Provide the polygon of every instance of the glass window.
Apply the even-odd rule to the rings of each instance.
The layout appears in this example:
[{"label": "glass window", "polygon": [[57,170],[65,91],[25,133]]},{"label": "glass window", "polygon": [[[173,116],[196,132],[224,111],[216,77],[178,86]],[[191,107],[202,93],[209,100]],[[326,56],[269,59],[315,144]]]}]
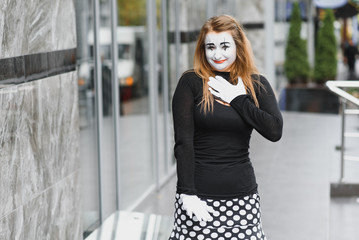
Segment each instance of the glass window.
[{"label": "glass window", "polygon": [[137,199],[143,195],[154,182],[151,155],[151,139],[149,107],[149,96],[148,91],[149,87],[147,54],[149,49],[146,28],[146,0],[134,0],[132,1],[118,1],[119,17],[119,25],[117,29],[118,47],[118,64],[117,68],[120,87],[121,105],[120,128],[120,163],[121,203],[121,209],[125,209],[131,206]]},{"label": "glass window", "polygon": [[98,157],[97,159],[98,151],[97,146],[94,105],[95,90],[93,65],[94,67],[94,60],[92,52],[93,44],[93,35],[89,33],[94,31],[92,21],[93,17],[92,4],[92,0],[83,1],[77,0],[76,3],[77,53],[78,85],[79,107],[80,131],[80,153],[82,197],[82,217],[84,236],[85,237],[95,229],[99,224],[99,215],[100,209],[99,200],[99,196]]}]

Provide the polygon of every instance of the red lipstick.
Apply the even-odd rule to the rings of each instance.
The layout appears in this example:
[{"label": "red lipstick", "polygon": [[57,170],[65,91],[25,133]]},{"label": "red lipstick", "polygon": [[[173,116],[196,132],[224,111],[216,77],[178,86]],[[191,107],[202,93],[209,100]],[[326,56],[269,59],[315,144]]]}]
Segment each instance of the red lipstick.
[{"label": "red lipstick", "polygon": [[220,64],[226,61],[227,60],[222,60],[216,61],[218,60],[213,60],[216,64]]}]

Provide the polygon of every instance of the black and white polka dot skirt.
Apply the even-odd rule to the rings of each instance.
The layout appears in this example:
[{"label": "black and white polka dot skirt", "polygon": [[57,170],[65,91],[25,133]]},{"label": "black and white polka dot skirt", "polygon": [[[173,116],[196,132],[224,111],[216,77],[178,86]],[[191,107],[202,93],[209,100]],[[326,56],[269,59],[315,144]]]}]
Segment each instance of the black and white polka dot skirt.
[{"label": "black and white polka dot skirt", "polygon": [[175,205],[175,220],[173,229],[170,236],[169,240],[252,240],[266,240],[261,224],[259,196],[258,194],[253,194],[240,198],[229,199],[224,200],[202,199],[207,202],[208,205],[214,208],[215,212],[211,214],[214,220],[210,221],[198,221],[196,217],[189,218],[182,206],[182,202],[178,194],[176,194]]}]

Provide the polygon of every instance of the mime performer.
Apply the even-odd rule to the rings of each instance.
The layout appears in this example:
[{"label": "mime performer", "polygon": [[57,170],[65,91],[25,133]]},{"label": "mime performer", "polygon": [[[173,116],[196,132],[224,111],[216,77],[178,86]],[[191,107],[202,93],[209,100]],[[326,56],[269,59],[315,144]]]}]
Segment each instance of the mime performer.
[{"label": "mime performer", "polygon": [[254,129],[269,141],[277,141],[281,138],[283,122],[274,93],[267,79],[258,73],[255,66],[251,47],[240,24],[232,16],[222,15],[209,19],[203,26],[199,35],[194,56],[194,69],[185,72],[180,78],[173,97],[172,103],[175,138],[174,152],[177,163],[177,192],[175,198],[175,222],[169,240],[211,239],[212,240],[239,239],[262,240],[266,239],[261,222],[260,202],[255,175],[249,156],[249,145],[251,134]]}]

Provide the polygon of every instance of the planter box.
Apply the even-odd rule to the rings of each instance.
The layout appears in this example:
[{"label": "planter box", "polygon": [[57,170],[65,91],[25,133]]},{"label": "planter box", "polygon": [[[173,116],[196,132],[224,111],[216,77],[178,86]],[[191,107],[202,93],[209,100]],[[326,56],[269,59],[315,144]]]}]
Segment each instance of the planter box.
[{"label": "planter box", "polygon": [[284,88],[280,96],[280,106],[281,110],[289,111],[304,112],[327,113],[339,114],[339,108],[340,104],[338,96],[333,93],[328,89],[323,86],[309,87],[289,87]]}]

